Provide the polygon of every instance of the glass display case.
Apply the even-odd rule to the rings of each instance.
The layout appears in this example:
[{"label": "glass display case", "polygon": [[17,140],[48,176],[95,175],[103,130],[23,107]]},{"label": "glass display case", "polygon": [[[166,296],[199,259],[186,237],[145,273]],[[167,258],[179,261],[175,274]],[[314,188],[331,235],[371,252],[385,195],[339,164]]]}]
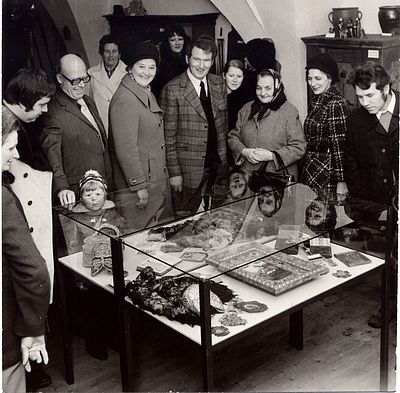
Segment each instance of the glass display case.
[{"label": "glass display case", "polygon": [[[66,247],[65,255],[58,258],[57,270],[59,275],[62,309],[66,309],[64,274],[71,274],[113,295],[118,315],[122,387],[125,392],[134,390],[135,381],[131,373],[133,358],[131,347],[130,320],[138,313],[145,313],[200,346],[202,354],[204,391],[213,390],[213,353],[220,348],[255,331],[274,319],[286,315],[290,317],[290,340],[295,347],[301,349],[303,345],[302,328],[302,308],[341,286],[384,267],[390,248],[387,240],[387,206],[351,199],[341,206],[331,205],[327,197],[301,184],[291,184],[284,188],[264,187],[257,193],[246,190],[239,197],[231,192],[216,205],[204,200],[196,214],[187,212],[176,217],[169,207],[171,195],[161,192],[162,198],[155,202],[150,200],[145,208],[139,206],[136,193],[124,190],[109,194],[101,206],[85,206],[80,202],[74,205],[54,208],[59,216]],[[67,315],[63,316],[67,373],[67,382],[73,383],[73,375]],[[154,182],[148,187],[149,195],[156,194],[161,185]],[[381,366],[386,361],[383,355]]]}]

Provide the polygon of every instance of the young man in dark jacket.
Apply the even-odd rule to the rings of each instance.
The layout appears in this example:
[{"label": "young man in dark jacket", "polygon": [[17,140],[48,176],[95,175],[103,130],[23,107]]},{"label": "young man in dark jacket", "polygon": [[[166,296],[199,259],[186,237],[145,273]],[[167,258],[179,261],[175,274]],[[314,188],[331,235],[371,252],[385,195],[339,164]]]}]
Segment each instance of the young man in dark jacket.
[{"label": "young man in dark jacket", "polygon": [[[360,107],[351,114],[348,120],[348,130],[344,152],[344,175],[349,191],[349,196],[384,204],[393,204],[397,197],[399,166],[399,92],[392,90],[390,77],[383,67],[372,62],[367,62],[366,64],[358,68],[354,74],[353,83]],[[392,239],[386,239],[387,247],[392,247],[391,263],[392,273],[390,277],[389,291],[392,299],[395,299],[397,270],[397,245],[396,236]],[[380,312],[369,317],[368,323],[371,327],[380,328],[382,324]],[[391,305],[392,315],[394,315],[396,307]],[[369,214],[364,210],[361,215]],[[377,222],[379,214],[376,214]]]}]

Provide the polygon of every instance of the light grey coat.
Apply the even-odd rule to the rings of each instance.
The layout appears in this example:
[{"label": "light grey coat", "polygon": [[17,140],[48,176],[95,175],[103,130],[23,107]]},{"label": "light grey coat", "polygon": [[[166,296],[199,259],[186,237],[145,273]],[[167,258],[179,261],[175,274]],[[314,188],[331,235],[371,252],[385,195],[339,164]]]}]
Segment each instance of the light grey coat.
[{"label": "light grey coat", "polygon": [[[262,148],[278,152],[286,165],[290,174],[294,175],[295,180],[298,181],[298,169],[297,162],[304,156],[305,152],[306,144],[302,127],[299,117],[298,111],[293,105],[286,101],[277,111],[272,110],[268,110],[260,121],[253,118],[249,120],[252,102],[245,104],[239,112],[237,122],[235,128],[230,131],[228,135],[228,145],[231,150],[236,162],[240,157],[241,153],[244,148]],[[243,163],[242,168],[250,172],[259,169],[262,164],[252,164],[247,160]],[[275,164],[269,163],[267,170],[275,173],[276,169]]]}]

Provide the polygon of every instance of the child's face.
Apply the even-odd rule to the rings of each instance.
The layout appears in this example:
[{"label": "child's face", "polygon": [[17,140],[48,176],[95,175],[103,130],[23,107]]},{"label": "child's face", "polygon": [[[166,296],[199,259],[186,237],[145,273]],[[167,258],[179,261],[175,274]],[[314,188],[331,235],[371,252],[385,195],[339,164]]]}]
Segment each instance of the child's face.
[{"label": "child's face", "polygon": [[94,186],[90,187],[89,187],[82,192],[82,194],[81,198],[82,202],[86,208],[92,211],[96,211],[101,210],[103,206],[106,199],[106,193],[104,189],[100,186]]}]

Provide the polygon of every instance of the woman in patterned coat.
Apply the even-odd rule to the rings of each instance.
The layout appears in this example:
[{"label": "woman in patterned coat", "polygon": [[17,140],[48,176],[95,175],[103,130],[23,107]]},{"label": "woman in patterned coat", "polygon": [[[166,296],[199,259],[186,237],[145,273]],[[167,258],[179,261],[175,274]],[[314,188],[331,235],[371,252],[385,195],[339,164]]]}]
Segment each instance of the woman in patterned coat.
[{"label": "woman in patterned coat", "polygon": [[308,115],[304,124],[304,129],[307,145],[302,178],[302,182],[318,192],[323,191],[331,201],[342,203],[348,194],[348,188],[344,181],[343,166],[343,146],[345,141],[346,127],[346,121],[349,114],[349,109],[344,98],[340,94],[335,84],[339,79],[338,65],[329,54],[323,53],[310,60],[306,68],[307,81],[313,93]]}]

